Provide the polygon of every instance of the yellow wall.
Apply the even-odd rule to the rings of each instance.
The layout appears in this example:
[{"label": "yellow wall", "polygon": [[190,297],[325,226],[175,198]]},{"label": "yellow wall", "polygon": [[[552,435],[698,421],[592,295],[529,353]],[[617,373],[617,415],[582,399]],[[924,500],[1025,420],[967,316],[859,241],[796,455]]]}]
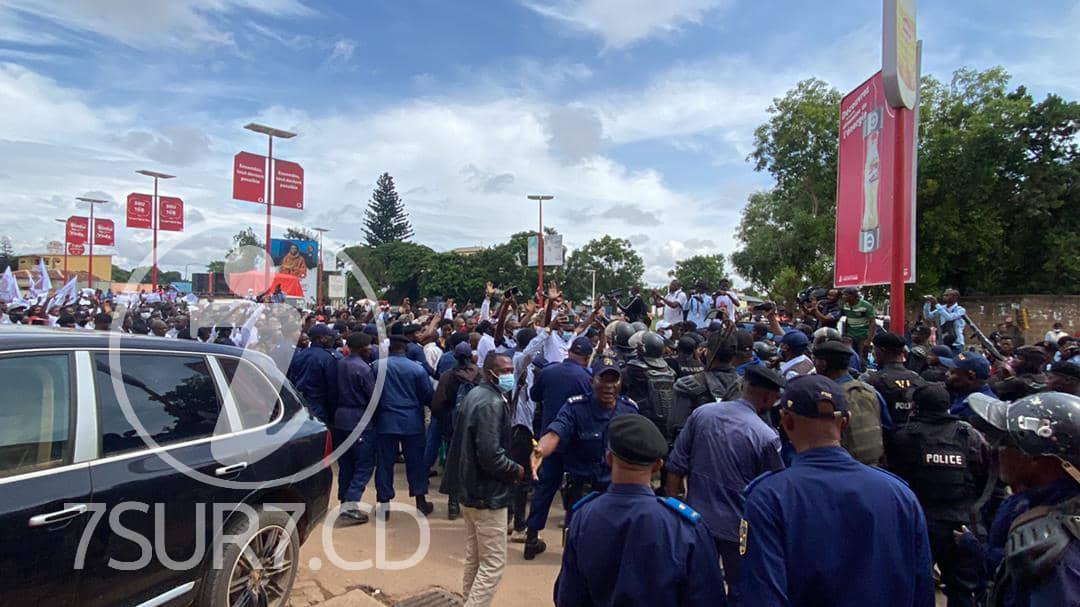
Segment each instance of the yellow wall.
[{"label": "yellow wall", "polygon": [[[32,270],[37,268],[38,260],[43,258],[47,270],[64,271],[64,255],[42,254],[19,256],[18,270]],[[111,281],[112,255],[93,255],[93,268],[95,280]],[[80,272],[85,274],[89,269],[89,255],[75,256],[70,254],[67,258],[67,268],[69,273]]]}]

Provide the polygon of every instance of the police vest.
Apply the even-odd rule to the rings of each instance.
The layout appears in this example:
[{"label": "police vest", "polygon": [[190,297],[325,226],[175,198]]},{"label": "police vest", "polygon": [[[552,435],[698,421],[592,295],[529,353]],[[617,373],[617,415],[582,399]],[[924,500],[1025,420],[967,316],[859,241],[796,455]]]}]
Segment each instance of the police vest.
[{"label": "police vest", "polygon": [[842,433],[841,444],[857,461],[869,465],[877,464],[884,453],[884,446],[882,434],[880,407],[876,393],[873,388],[856,379],[843,384],[849,416],[848,424]]},{"label": "police vest", "polygon": [[741,388],[738,374],[730,369],[710,371],[702,371],[693,375],[679,378],[674,384],[675,404],[667,420],[668,435],[672,438],[676,437],[693,411],[701,405],[716,402],[736,400],[741,397]]},{"label": "police vest", "polygon": [[914,453],[909,454],[915,465],[908,480],[912,489],[923,503],[928,516],[945,516],[951,520],[963,521],[968,519],[979,492],[974,475],[971,471],[971,457],[978,457],[978,453],[971,453],[972,435],[975,431],[970,424],[957,420],[952,422],[934,424],[914,422],[908,428]]},{"label": "police vest", "polygon": [[1011,525],[1005,548],[1005,556],[999,567],[994,580],[989,605],[997,606],[1003,604],[1007,589],[1011,586],[1029,587],[1048,577],[1060,564],[1070,544],[1080,541],[1080,497],[1075,497],[1059,504],[1035,507],[1017,517]]},{"label": "police vest", "polygon": [[906,423],[912,412],[913,404],[904,394],[908,388],[921,385],[925,383],[917,373],[903,368],[890,365],[880,370],[868,372],[861,379],[874,388],[881,394],[887,405],[893,422],[898,425]]},{"label": "police vest", "polygon": [[631,396],[638,404],[639,411],[655,423],[660,428],[666,428],[668,417],[675,404],[675,393],[674,386],[676,379],[675,373],[666,364],[662,367],[653,367],[639,360],[628,363],[628,371],[636,380],[641,381],[640,385],[634,386]]}]

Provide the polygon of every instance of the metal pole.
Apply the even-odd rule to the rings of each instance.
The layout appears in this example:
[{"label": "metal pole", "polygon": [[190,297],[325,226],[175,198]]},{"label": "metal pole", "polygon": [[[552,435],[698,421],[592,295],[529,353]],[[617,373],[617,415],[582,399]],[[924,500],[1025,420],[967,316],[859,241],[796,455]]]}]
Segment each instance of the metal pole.
[{"label": "metal pole", "polygon": [[905,119],[906,113],[911,111],[904,108],[897,108],[894,150],[894,173],[892,218],[893,260],[890,285],[890,331],[902,338],[904,335],[905,299],[904,287],[905,283],[903,272],[905,260],[902,254],[906,233],[905,226],[907,219],[903,212],[905,208],[904,200],[910,182],[904,179],[905,170],[908,160],[904,143],[906,130]]},{"label": "metal pole", "polygon": [[592,297],[591,301],[595,309],[596,303],[596,279],[595,281],[596,270],[592,268],[591,272],[592,276]]},{"label": "metal pole", "polygon": [[88,284],[89,288],[94,289],[93,263],[94,259],[94,238],[95,234],[94,217],[94,202],[89,202],[90,208],[88,227],[89,252],[88,267]]},{"label": "metal pole", "polygon": [[321,230],[319,234],[318,255],[316,292],[318,303],[321,309],[323,305],[322,277],[323,269],[323,233]]},{"label": "metal pole", "polygon": [[542,210],[543,198],[539,198],[539,221],[538,244],[538,268],[539,284],[538,297],[540,306],[544,306],[544,292],[543,281],[544,259],[544,240],[542,216]]},{"label": "metal pole", "polygon": [[153,234],[152,257],[152,291],[156,293],[158,288],[158,262],[157,258],[158,236],[158,214],[159,210],[158,191],[158,178],[154,176],[154,193],[152,203],[152,230]]},{"label": "metal pole", "polygon": [[264,277],[264,291],[269,291],[271,286],[271,213],[272,203],[271,199],[273,184],[273,159],[272,155],[273,145],[273,135],[268,135],[268,155],[266,180],[266,193],[265,197],[266,207],[266,225],[265,248]]}]

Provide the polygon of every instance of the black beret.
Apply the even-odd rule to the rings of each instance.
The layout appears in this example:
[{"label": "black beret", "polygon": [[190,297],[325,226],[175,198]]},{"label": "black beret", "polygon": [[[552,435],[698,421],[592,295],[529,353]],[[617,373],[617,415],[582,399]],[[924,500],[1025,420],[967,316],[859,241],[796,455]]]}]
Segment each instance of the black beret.
[{"label": "black beret", "polygon": [[620,459],[629,463],[639,465],[650,465],[667,455],[668,449],[667,441],[654,423],[644,416],[635,414],[627,414],[614,417],[608,425],[608,438],[610,451]]},{"label": "black beret", "polygon": [[782,389],[785,382],[783,377],[777,372],[762,364],[751,365],[746,368],[744,375],[744,380],[749,384],[753,386],[778,390]]},{"label": "black beret", "polygon": [[831,357],[848,356],[849,357],[854,354],[853,350],[842,342],[829,340],[821,343],[813,347],[813,353],[816,356]]},{"label": "black beret", "polygon": [[[949,409],[951,402],[951,397],[947,389],[943,383],[929,383],[910,388],[910,397],[916,408],[921,411],[935,411],[942,412]],[[905,391],[903,395],[907,396],[909,392]]]},{"label": "black beret", "polygon": [[873,345],[887,351],[902,352],[907,343],[899,336],[893,333],[887,332],[878,332],[872,341]]}]

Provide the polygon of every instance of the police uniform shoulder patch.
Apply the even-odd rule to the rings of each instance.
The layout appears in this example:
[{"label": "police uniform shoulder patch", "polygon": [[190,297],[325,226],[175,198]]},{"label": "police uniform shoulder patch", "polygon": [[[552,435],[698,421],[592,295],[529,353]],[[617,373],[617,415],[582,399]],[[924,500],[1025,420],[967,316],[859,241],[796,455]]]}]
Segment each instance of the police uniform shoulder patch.
[{"label": "police uniform shoulder patch", "polygon": [[768,471],[763,473],[752,479],[742,491],[742,495],[744,499],[748,497],[756,485],[766,478],[783,471],[781,470],[774,471]]},{"label": "police uniform shoulder patch", "polygon": [[586,395],[576,395],[569,398],[566,402],[572,404],[581,403],[587,401]]},{"label": "police uniform shoulder patch", "polygon": [[625,404],[629,405],[635,409],[639,409],[637,402],[630,398],[625,396],[621,397]]},{"label": "police uniform shoulder patch", "polygon": [[594,491],[587,494],[580,499],[572,505],[571,510],[575,512],[579,510],[582,506],[601,495],[601,493],[599,492]]},{"label": "police uniform shoulder patch", "polygon": [[740,520],[739,535],[739,555],[742,556],[746,555],[748,540],[748,521],[744,518]]},{"label": "police uniform shoulder patch", "polygon": [[659,497],[658,495],[657,500],[668,508],[692,523],[697,524],[701,519],[701,515],[685,503],[673,497]]}]

